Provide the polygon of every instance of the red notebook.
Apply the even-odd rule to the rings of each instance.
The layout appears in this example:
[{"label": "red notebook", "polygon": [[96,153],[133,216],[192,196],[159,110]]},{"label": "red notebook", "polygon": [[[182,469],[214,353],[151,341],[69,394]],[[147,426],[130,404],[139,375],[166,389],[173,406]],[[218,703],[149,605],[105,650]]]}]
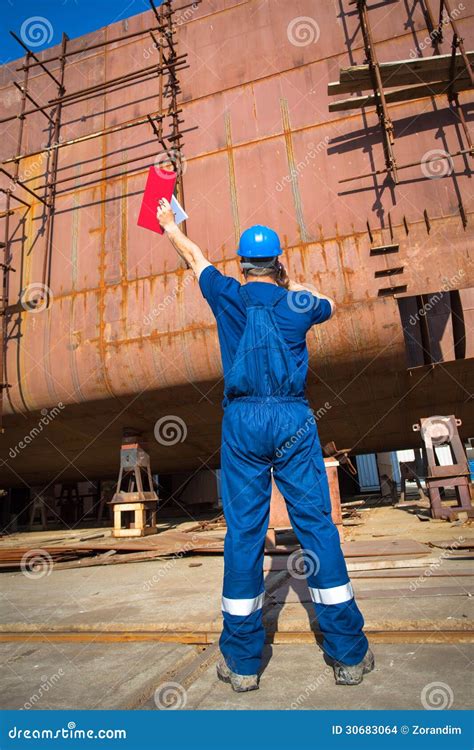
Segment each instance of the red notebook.
[{"label": "red notebook", "polygon": [[176,173],[161,168],[157,169],[153,165],[149,169],[148,175],[137,224],[142,227],[163,235],[163,230],[156,217],[158,203],[161,198],[165,198],[170,202],[173,195],[176,179]]}]

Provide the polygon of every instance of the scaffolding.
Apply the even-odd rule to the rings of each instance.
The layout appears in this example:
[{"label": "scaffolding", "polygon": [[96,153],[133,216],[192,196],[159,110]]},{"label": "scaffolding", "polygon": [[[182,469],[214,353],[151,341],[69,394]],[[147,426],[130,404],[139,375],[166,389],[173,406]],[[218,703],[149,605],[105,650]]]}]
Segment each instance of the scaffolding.
[{"label": "scaffolding", "polygon": [[[178,199],[184,207],[183,172],[183,136],[198,126],[184,128],[178,101],[181,92],[178,73],[189,67],[186,54],[177,54],[175,14],[199,6],[200,0],[173,8],[173,0],[166,0],[157,8],[153,0],[149,0],[153,21],[151,28],[126,34],[82,47],[69,48],[69,37],[63,32],[59,54],[40,59],[16,34],[10,32],[25,51],[24,63],[16,70],[22,74],[22,80],[13,84],[20,93],[19,111],[14,115],[0,119],[0,124],[18,120],[19,124],[15,155],[0,163],[0,172],[8,181],[7,187],[0,187],[0,192],[5,193],[5,209],[0,215],[4,222],[3,240],[0,244],[3,254],[3,261],[0,265],[2,276],[2,295],[0,301],[1,332],[0,381],[0,431],[3,432],[2,422],[5,396],[11,386],[8,382],[7,363],[8,328],[11,315],[37,308],[39,304],[47,307],[53,243],[56,196],[71,189],[63,184],[76,179],[76,174],[58,178],[58,162],[61,149],[112,133],[138,127],[150,128],[155,146],[153,151],[113,163],[106,162],[104,177],[104,162],[115,152],[101,153],[87,161],[99,161],[99,166],[81,173],[80,178],[90,178],[78,185],[74,182],[74,189],[92,185],[143,170],[148,161],[158,159],[160,166],[169,168],[176,172]],[[137,84],[158,79],[158,108],[138,118],[67,140],[61,138],[62,116],[65,108]],[[25,212],[23,220],[32,207],[31,198],[43,205],[44,254],[41,280],[35,285],[40,291],[33,299],[23,299],[21,289],[19,303],[9,303],[9,274],[16,271],[13,265],[11,216],[16,214],[12,201],[18,203]],[[149,36],[158,55],[156,63],[84,88],[69,91],[66,86],[68,61],[76,56],[142,36]],[[24,128],[26,117],[40,112],[48,123],[48,143],[39,150],[23,152]],[[45,103],[38,103],[37,98],[31,90],[31,71],[38,67],[55,85],[56,95]],[[29,183],[39,181],[37,176],[20,180],[20,166],[22,161],[37,155],[46,155],[43,185],[32,190]],[[50,69],[52,63],[55,73]]]},{"label": "scaffolding", "polygon": [[[434,53],[432,57],[410,59],[379,63],[370,24],[368,0],[351,0],[350,5],[356,5],[367,61],[363,64],[340,70],[340,81],[329,83],[328,90],[329,95],[355,93],[372,89],[372,93],[331,102],[328,107],[331,112],[357,109],[375,105],[383,140],[385,167],[380,169],[342,179],[339,183],[346,183],[365,178],[385,174],[389,174],[396,185],[399,181],[399,171],[420,165],[421,161],[398,164],[395,153],[395,140],[394,127],[387,105],[442,94],[447,95],[449,105],[453,106],[464,133],[465,142],[459,150],[438,157],[438,161],[468,155],[472,158],[474,151],[472,140],[459,99],[459,92],[474,89],[473,69],[474,51],[467,52],[453,12],[448,0],[439,0],[438,20],[436,22],[428,0],[420,0]],[[444,29],[447,25],[452,29],[451,54],[440,55],[440,45],[443,41]],[[461,203],[459,209],[464,227],[466,222],[466,215]]]}]

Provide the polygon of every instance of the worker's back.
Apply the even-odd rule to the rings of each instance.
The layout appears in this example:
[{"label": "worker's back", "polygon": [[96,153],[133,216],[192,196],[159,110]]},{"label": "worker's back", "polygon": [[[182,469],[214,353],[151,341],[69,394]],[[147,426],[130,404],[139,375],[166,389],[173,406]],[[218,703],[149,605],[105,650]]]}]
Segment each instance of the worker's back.
[{"label": "worker's back", "polygon": [[[202,271],[199,281],[202,292],[214,313],[217,323],[226,387],[226,395],[303,395],[308,363],[306,335],[312,325],[323,322],[331,316],[331,308],[328,300],[317,298],[309,292],[290,292],[276,285],[255,281],[242,285],[235,278],[224,276],[212,265]],[[246,352],[247,375],[243,375],[238,353],[240,347],[252,348],[253,354]],[[243,339],[249,315],[252,315],[253,327],[247,342]],[[273,328],[277,329],[280,335],[275,337]]]}]

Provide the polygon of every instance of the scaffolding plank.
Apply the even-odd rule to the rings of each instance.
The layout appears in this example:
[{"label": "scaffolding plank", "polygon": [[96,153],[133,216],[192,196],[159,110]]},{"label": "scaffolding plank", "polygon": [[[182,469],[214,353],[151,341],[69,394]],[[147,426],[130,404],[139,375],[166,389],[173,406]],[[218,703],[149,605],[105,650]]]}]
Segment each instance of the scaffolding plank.
[{"label": "scaffolding plank", "polygon": [[[379,63],[382,80],[384,87],[392,87],[449,80],[450,76],[452,54],[424,58],[412,59]],[[340,81],[328,83],[328,93],[332,95],[356,92],[374,88],[369,65],[358,65],[340,70]],[[456,53],[456,60],[455,77],[463,76],[469,76],[461,53]],[[470,62],[474,64],[474,51],[468,51],[467,55]]]},{"label": "scaffolding plank", "polygon": [[[385,97],[388,104],[424,98],[436,95],[447,94],[449,87],[449,81],[442,81],[429,84],[421,84],[402,88],[391,91],[385,92]],[[336,101],[329,104],[329,111],[331,112],[362,108],[368,106],[375,106],[376,102],[376,98],[373,93],[365,95]],[[457,79],[453,85],[452,90],[456,93],[472,89],[474,89],[467,75]]]}]

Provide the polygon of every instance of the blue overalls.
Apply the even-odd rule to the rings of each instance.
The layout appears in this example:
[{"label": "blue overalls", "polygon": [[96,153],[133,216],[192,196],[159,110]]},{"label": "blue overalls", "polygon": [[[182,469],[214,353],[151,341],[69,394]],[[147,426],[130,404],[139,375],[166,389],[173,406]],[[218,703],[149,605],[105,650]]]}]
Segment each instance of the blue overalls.
[{"label": "blue overalls", "polygon": [[340,543],[338,531],[331,518],[331,506],[328,483],[314,415],[304,396],[306,365],[300,367],[279,331],[273,310],[287,295],[279,296],[271,305],[252,300],[251,283],[239,289],[246,308],[246,325],[231,368],[226,377],[221,459],[223,508],[227,524],[224,552],[225,566],[222,605],[224,624],[220,642],[221,651],[229,668],[241,675],[257,674],[259,668],[265,636],[262,620],[264,593],[263,563],[265,535],[268,527],[272,474],[286,502],[291,522],[303,551],[309,588],[323,640],[323,648],[329,656],[349,665],[361,662],[369,645],[362,631],[364,621],[355,601]]}]

